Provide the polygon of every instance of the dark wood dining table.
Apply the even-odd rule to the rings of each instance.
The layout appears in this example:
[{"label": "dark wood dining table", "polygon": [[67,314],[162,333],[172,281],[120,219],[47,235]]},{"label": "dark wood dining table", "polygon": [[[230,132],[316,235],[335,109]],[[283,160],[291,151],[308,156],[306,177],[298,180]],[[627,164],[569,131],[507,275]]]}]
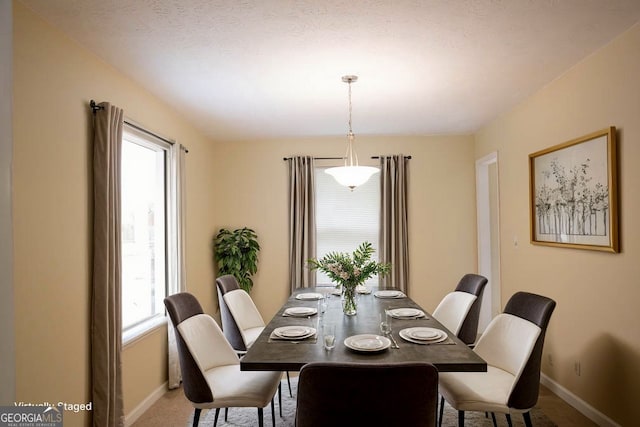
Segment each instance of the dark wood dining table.
[{"label": "dark wood dining table", "polygon": [[[375,287],[370,294],[358,295],[358,308],[356,316],[343,315],[340,296],[329,296],[327,311],[308,317],[297,317],[283,316],[284,311],[290,307],[320,307],[317,300],[300,300],[295,298],[297,294],[315,292],[326,294],[332,291],[332,287],[319,287],[317,288],[303,288],[295,291],[267,325],[254,343],[240,361],[241,370],[250,371],[272,370],[277,371],[298,371],[307,363],[316,362],[396,363],[401,362],[420,361],[432,363],[440,372],[485,372],[487,368],[486,362],[436,320],[425,310],[409,298],[379,298],[374,295]],[[380,334],[380,313],[393,308],[416,308],[425,312],[427,318],[413,319],[392,319],[392,334],[400,348],[388,348],[379,352],[356,352],[345,346],[344,339],[359,334]],[[399,331],[406,328],[418,326],[436,328],[446,331],[450,338],[447,343],[422,345],[406,341],[399,336]],[[270,337],[275,328],[294,325],[310,326],[317,329],[317,336],[297,341],[274,340]],[[321,322],[335,324],[336,346],[331,350],[325,350],[321,336]]]}]

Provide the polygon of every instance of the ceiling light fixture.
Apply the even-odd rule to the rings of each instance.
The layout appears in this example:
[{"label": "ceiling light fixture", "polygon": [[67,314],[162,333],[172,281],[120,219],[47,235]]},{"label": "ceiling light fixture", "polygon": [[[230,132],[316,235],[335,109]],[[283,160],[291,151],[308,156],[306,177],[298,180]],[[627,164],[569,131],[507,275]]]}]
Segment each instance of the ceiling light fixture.
[{"label": "ceiling light fixture", "polygon": [[356,187],[365,183],[374,173],[379,172],[378,168],[374,167],[358,165],[358,158],[353,146],[355,136],[352,130],[352,111],[351,88],[351,84],[357,81],[358,77],[354,75],[347,75],[342,77],[342,81],[349,84],[349,119],[348,123],[349,127],[347,147],[347,151],[345,157],[344,166],[328,168],[325,172],[331,175],[340,184],[348,187],[352,190]]}]

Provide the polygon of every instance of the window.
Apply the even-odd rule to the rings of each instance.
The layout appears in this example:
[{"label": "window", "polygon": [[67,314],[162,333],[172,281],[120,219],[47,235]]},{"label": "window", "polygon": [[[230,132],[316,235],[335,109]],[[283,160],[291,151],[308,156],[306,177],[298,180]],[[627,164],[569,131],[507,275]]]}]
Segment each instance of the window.
[{"label": "window", "polygon": [[173,246],[175,241],[168,237],[173,233],[175,196],[171,190],[173,179],[172,174],[175,169],[171,167],[172,145],[130,126],[125,126],[123,134],[121,174],[122,313],[123,342],[128,342],[164,321],[163,301],[171,284],[172,278],[170,273],[174,268],[171,264]]},{"label": "window", "polygon": [[[352,252],[364,241],[370,242],[376,250],[376,257],[379,240],[380,173],[375,174],[364,184],[352,191],[348,188],[337,183],[333,177],[325,173],[325,168],[316,168],[315,173],[316,205],[316,242],[317,258],[322,257],[329,252]],[[332,282],[324,273],[317,271],[317,285],[327,285]],[[375,276],[366,281],[367,285],[378,286],[378,277]]]}]

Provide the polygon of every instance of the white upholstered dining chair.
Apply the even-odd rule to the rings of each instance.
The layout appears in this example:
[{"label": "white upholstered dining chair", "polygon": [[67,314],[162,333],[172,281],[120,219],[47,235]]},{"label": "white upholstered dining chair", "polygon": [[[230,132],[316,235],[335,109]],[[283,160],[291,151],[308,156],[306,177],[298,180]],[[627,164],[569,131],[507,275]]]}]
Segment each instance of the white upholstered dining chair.
[{"label": "white upholstered dining chair", "polygon": [[468,313],[473,303],[477,299],[474,295],[463,292],[456,291],[445,295],[432,314],[435,319],[437,320],[450,331],[457,336]]},{"label": "white upholstered dining chair", "polygon": [[[223,331],[234,348],[239,355],[243,355],[252,345],[265,327],[265,323],[255,304],[248,293],[239,287],[237,280],[233,275],[224,275],[217,278],[216,282],[219,304],[223,326]],[[286,372],[289,395],[293,398],[289,372]]]},{"label": "white upholstered dining chair", "polygon": [[522,414],[527,427],[532,425],[529,412],[537,403],[539,388],[541,356],[547,327],[556,302],[546,297],[525,292],[517,292],[508,300],[503,313],[494,318],[476,344],[474,351],[487,362],[487,372],[469,372],[441,373],[439,380],[439,391],[441,395],[440,420],[441,425],[445,399],[458,413],[458,427],[464,427],[464,411],[491,412],[495,426],[495,413],[504,413],[511,427],[511,414]]},{"label": "white upholstered dining chair", "polygon": [[202,409],[216,409],[214,423],[214,427],[217,423],[220,408],[239,407],[256,407],[258,411],[258,426],[263,427],[263,409],[271,400],[271,410],[273,425],[275,427],[275,414],[273,398],[280,382],[282,372],[258,371],[241,371],[238,356],[224,336],[220,328],[212,317],[203,313],[202,307],[194,296],[186,292],[172,295],[166,298],[164,302],[175,330],[185,395],[195,408],[193,426],[197,427]]},{"label": "white upholstered dining chair", "polygon": [[265,327],[265,323],[253,301],[247,292],[242,289],[237,289],[224,294],[223,299],[229,309],[234,319],[242,338],[244,345],[246,349],[250,348]]},{"label": "white upholstered dining chair", "polygon": [[483,291],[488,281],[484,276],[473,274],[465,274],[461,279],[454,291],[446,295],[441,301],[432,314],[434,318],[444,325],[448,329],[452,332],[467,345],[473,344],[476,340]]}]

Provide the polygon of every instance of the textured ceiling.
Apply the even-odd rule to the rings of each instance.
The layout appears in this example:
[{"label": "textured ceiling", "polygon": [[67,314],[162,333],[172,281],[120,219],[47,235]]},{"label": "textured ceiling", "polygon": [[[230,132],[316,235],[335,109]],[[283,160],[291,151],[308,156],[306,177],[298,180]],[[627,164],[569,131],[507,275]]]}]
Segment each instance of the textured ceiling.
[{"label": "textured ceiling", "polygon": [[353,85],[353,130],[357,134],[416,135],[472,132],[527,97],[640,20],[640,0],[401,0],[397,1],[277,0],[22,0],[24,4],[84,46],[184,113],[193,123],[214,139],[332,135],[347,133],[347,85],[341,82],[341,75],[357,74],[360,80]]}]

